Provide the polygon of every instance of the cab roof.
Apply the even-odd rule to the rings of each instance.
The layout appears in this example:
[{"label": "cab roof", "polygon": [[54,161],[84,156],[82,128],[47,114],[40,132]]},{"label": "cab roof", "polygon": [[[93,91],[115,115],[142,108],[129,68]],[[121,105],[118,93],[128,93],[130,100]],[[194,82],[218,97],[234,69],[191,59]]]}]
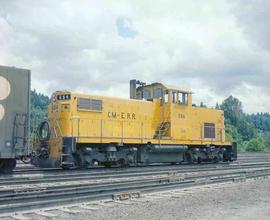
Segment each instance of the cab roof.
[{"label": "cab roof", "polygon": [[[191,93],[193,92],[186,87],[182,86],[174,86],[166,84],[155,82],[157,83],[153,83],[148,85],[143,86],[144,87],[149,87],[160,86],[164,88],[165,89],[171,90],[178,91],[185,93]],[[142,85],[141,87],[138,88],[142,88]]]}]

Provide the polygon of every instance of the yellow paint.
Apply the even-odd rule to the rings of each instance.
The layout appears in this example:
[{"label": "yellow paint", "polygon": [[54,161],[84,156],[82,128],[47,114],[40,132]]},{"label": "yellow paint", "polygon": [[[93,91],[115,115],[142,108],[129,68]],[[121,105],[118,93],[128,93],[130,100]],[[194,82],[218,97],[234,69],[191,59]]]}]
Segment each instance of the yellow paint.
[{"label": "yellow paint", "polygon": [[[200,146],[208,144],[222,145],[230,145],[230,143],[225,141],[224,116],[222,110],[211,109],[192,106],[192,93],[187,90],[188,98],[188,104],[173,103],[172,93],[174,90],[159,84],[146,87],[151,92],[156,88],[160,87],[163,91],[168,90],[168,101],[166,104],[164,100],[156,99],[149,101],[128,99],[72,93],[68,91],[57,92],[53,94],[54,100],[50,105],[48,119],[50,123],[52,132],[50,144],[50,151],[51,157],[61,158],[61,137],[77,137],[77,143],[118,143],[145,144],[149,142],[156,144],[176,144],[195,145]],[[102,110],[100,111],[78,109],[78,98],[84,98],[98,100],[102,100]],[[215,139],[208,139],[204,138],[204,131],[203,127],[204,123],[215,123]],[[167,121],[169,125],[164,134],[159,137],[154,137],[161,123]],[[58,95],[70,95],[70,100],[57,100]]]}]

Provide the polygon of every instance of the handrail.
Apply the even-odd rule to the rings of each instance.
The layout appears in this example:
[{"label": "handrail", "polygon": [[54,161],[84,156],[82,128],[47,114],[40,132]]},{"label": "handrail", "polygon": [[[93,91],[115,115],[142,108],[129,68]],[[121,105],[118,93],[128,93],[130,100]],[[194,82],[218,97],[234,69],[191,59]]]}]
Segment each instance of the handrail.
[{"label": "handrail", "polygon": [[[66,120],[71,120],[70,128],[70,132],[68,132],[73,138],[77,138],[77,140],[81,138],[99,138],[101,144],[105,138],[112,138],[119,139],[120,142],[122,142],[126,139],[137,139],[142,141],[145,140],[157,140],[161,143],[161,140],[165,140],[162,136],[162,129],[167,132],[170,127],[170,123],[169,118],[170,113],[169,111],[163,121],[149,122],[144,123],[141,121],[132,121],[124,120],[122,121],[111,119],[106,120],[102,119],[91,119],[76,117],[63,119]],[[199,133],[196,140],[193,141],[201,141],[201,143],[208,142],[216,143],[218,141],[225,142],[224,128],[215,128],[215,138],[204,138],[204,131],[202,125],[202,130],[200,136]],[[49,121],[55,135],[51,138],[56,138],[63,137],[63,133],[61,125],[62,124],[59,119],[52,119]],[[137,129],[136,135],[132,133],[131,129],[126,129],[131,126]],[[181,140],[185,141],[186,139],[179,138],[175,137],[171,137],[170,139],[165,139],[168,140]],[[154,134],[148,130],[148,126],[152,127]],[[163,124],[168,123],[165,128]],[[85,126],[83,130],[81,126]],[[157,129],[154,128],[157,126]],[[110,127],[108,130],[108,126]],[[73,121],[76,120],[76,122]],[[65,124],[65,122],[62,123]]]}]

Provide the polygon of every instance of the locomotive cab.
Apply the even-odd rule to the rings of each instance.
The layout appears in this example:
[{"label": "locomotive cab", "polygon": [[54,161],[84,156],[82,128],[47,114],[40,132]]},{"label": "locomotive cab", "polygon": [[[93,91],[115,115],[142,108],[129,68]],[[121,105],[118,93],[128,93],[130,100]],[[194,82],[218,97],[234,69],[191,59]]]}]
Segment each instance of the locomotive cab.
[{"label": "locomotive cab", "polygon": [[154,99],[158,99],[162,100],[165,104],[169,103],[187,105],[192,105],[192,92],[186,88],[184,87],[177,87],[159,83],[154,83],[147,85],[146,83],[136,80],[131,80],[130,83],[130,99],[147,100],[151,101]]}]

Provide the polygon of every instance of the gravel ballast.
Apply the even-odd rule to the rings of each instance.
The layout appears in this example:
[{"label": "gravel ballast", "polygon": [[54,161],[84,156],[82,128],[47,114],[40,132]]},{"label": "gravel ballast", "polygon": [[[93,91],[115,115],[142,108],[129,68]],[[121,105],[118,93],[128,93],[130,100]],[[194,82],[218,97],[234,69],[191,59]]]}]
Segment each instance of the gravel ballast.
[{"label": "gravel ballast", "polygon": [[61,215],[54,219],[105,219],[126,219],[130,220],[141,219],[149,220],[160,219],[192,219],[208,219],[220,219],[251,220],[255,219],[266,220],[270,219],[270,179],[266,179],[250,180],[246,182],[227,184],[217,188],[215,187],[203,188],[199,190],[190,190],[174,197],[166,197],[145,202],[140,202],[139,200],[129,205],[112,203],[112,207],[98,206],[100,210],[90,211],[79,209],[81,213],[75,214],[69,214],[64,212],[56,211],[53,213]]}]

